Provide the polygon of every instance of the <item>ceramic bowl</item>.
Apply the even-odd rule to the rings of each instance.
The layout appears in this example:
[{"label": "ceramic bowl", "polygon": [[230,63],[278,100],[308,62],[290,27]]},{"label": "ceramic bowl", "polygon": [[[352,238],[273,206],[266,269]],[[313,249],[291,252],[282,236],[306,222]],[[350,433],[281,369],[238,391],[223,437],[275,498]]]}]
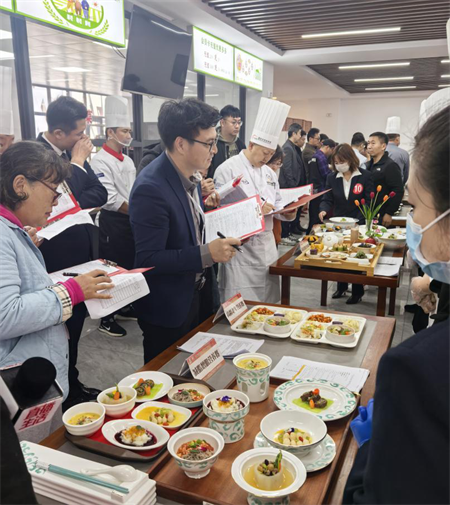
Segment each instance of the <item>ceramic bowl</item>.
[{"label": "ceramic bowl", "polygon": [[[103,404],[92,402],[84,402],[76,405],[67,410],[63,415],[62,420],[67,431],[71,434],[77,436],[90,436],[103,426],[106,411]],[[82,413],[94,413],[99,415],[100,417],[91,423],[84,425],[72,425],[68,423],[71,418]]]},{"label": "ceramic bowl", "polygon": [[[328,326],[326,330],[326,338],[332,342],[341,343],[351,343],[355,341],[355,330],[351,328],[341,324],[333,324]],[[335,328],[343,328],[350,332],[348,335],[342,335],[329,331]]]},{"label": "ceramic bowl", "polygon": [[397,235],[398,238],[394,239],[390,239],[386,237],[389,237],[390,233],[388,233],[378,239],[381,243],[385,244],[385,248],[393,250],[405,247],[406,243],[406,237],[403,235]]},{"label": "ceramic bowl", "polygon": [[252,467],[265,459],[274,460],[280,451],[274,448],[259,448],[249,450],[239,455],[233,462],[231,471],[233,479],[240,488],[249,493],[247,499],[248,505],[254,505],[266,503],[277,504],[289,504],[289,495],[298,491],[302,486],[306,479],[306,470],[304,465],[299,458],[288,452],[282,451],[283,460],[282,465],[293,476],[293,482],[285,488],[274,491],[267,491],[256,488],[247,482],[244,477],[245,473]]},{"label": "ceramic bowl", "polygon": [[197,383],[183,383],[175,386],[170,389],[168,393],[168,398],[170,403],[174,405],[181,406],[187,408],[192,408],[201,407],[203,403],[203,399],[196,401],[188,402],[184,402],[176,400],[173,397],[174,394],[183,389],[195,389],[204,396],[205,396],[211,392],[209,388],[205,385]]},{"label": "ceramic bowl", "polygon": [[97,402],[103,405],[106,411],[106,415],[110,417],[117,418],[121,417],[132,410],[135,406],[137,393],[135,389],[131,387],[123,386],[119,386],[119,391],[131,398],[126,402],[114,405],[102,403],[106,393],[111,393],[116,390],[116,387],[112,387],[105,390],[100,393],[97,397]]},{"label": "ceramic bowl", "polygon": [[[270,371],[272,363],[272,359],[266,355],[258,353],[246,353],[236,356],[233,360],[233,365],[235,366],[237,383],[238,389],[249,397],[251,403],[257,403],[263,401],[268,398],[269,391]],[[255,369],[249,369],[239,366],[239,363],[246,359],[263,360],[269,364],[265,368]]]},{"label": "ceramic bowl", "polygon": [[[294,411],[285,410],[287,411],[275,411],[265,416],[261,421],[260,426],[261,432],[269,444],[275,448],[287,451],[299,457],[305,456],[310,452],[312,448],[320,444],[326,436],[327,432],[327,427],[325,423],[315,415],[308,412]],[[288,446],[275,441],[274,438],[277,431],[283,429],[289,428],[296,428],[304,431],[310,434],[313,441],[311,444],[303,446]]]},{"label": "ceramic bowl", "polygon": [[[269,333],[276,334],[278,335],[288,333],[291,331],[291,326],[290,322],[287,318],[283,317],[275,316],[269,316],[264,323],[264,330]],[[277,323],[282,321],[286,324],[282,325],[273,325],[269,324],[268,320],[275,320]]]},{"label": "ceramic bowl", "polygon": [[[203,411],[209,420],[209,427],[220,433],[226,443],[233,443],[242,439],[245,432],[245,424],[244,426],[245,417],[248,413],[250,409],[250,400],[248,396],[241,391],[233,390],[217,390],[206,396],[203,401]],[[227,413],[221,412],[217,412],[211,408],[211,402],[216,399],[225,397],[226,396],[231,397],[241,402],[244,406],[239,410]]]},{"label": "ceramic bowl", "polygon": [[[181,430],[171,437],[167,447],[169,452],[179,466],[185,473],[189,477],[195,479],[201,479],[209,474],[211,468],[217,460],[224,447],[224,440],[222,436],[213,429],[198,427],[193,428],[188,428]],[[215,450],[214,454],[207,459],[200,461],[191,461],[183,459],[177,456],[177,449],[183,444],[198,439],[204,440],[212,446]]]}]

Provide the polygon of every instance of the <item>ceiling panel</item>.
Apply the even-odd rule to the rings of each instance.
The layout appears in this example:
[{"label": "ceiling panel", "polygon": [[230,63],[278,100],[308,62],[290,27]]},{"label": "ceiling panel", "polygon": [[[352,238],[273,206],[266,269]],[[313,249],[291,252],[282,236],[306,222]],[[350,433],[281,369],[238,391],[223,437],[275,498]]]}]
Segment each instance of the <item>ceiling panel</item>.
[{"label": "ceiling panel", "polygon": [[[313,2],[308,0],[201,0],[206,4],[215,9],[279,48],[283,50],[305,49],[353,45],[386,43],[446,38],[445,24],[450,15],[450,0],[322,0]],[[401,27],[401,31],[372,34],[339,36],[302,39],[302,35],[358,30],[362,30]]]}]

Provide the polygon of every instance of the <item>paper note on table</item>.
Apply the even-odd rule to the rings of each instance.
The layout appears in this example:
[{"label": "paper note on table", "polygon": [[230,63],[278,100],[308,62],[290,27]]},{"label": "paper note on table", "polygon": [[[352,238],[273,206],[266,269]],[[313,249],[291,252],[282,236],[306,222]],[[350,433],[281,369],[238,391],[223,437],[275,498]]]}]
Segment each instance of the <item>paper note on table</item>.
[{"label": "paper note on table", "polygon": [[72,273],[83,274],[90,272],[97,269],[100,269],[104,271],[109,275],[119,271],[121,269],[109,265],[105,265],[102,260],[94,260],[86,263],[74,266],[58,271],[49,274],[51,278],[54,283],[63,282],[67,281],[70,277],[62,275],[64,272],[68,272]]},{"label": "paper note on table", "polygon": [[265,221],[261,209],[261,200],[258,194],[239,202],[222,207],[206,213],[206,244],[218,238],[218,231],[227,237],[247,238],[260,232],[265,229]]},{"label": "paper note on table", "polygon": [[92,218],[89,213],[90,213],[92,209],[84,209],[72,214],[68,214],[64,217],[53,222],[38,231],[37,234],[38,238],[50,240],[72,226],[86,224],[94,225]]},{"label": "paper note on table", "polygon": [[183,351],[190,353],[194,353],[213,337],[218,345],[220,352],[224,358],[232,358],[245,352],[257,352],[260,347],[264,344],[264,340],[257,340],[240,337],[227,336],[213,333],[209,333],[199,332],[177,349]]},{"label": "paper note on table", "polygon": [[398,275],[401,267],[403,263],[403,257],[399,258],[381,256],[378,261],[374,271],[374,275],[387,276],[394,276]]},{"label": "paper note on table", "polygon": [[89,299],[85,303],[91,318],[96,319],[102,318],[147,295],[150,291],[147,283],[144,277],[141,273],[118,274],[112,277],[115,287],[109,290],[103,291],[113,297],[110,299]]},{"label": "paper note on table", "polygon": [[359,393],[363,387],[369,375],[369,370],[358,368],[348,367],[326,363],[317,362],[289,356],[283,356],[282,358],[270,373],[270,376],[287,380],[313,378],[314,379],[322,379],[337,383],[349,389],[350,391]]},{"label": "paper note on table", "polygon": [[280,188],[280,192],[282,199],[282,206],[285,207],[290,204],[297,201],[300,197],[305,196],[311,195],[313,190],[313,185],[311,184],[309,185],[303,186],[295,188]]}]

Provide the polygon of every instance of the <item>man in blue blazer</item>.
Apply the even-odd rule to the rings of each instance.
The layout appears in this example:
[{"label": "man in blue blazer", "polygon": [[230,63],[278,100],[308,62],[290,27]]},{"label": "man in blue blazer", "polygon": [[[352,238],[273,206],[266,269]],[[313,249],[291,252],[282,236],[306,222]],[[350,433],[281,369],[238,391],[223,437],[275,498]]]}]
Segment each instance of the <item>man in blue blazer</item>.
[{"label": "man in blue blazer", "polygon": [[158,129],[166,151],[141,171],[131,192],[129,212],[136,248],[135,267],[156,267],[145,275],[150,288],[150,294],[134,303],[144,338],[144,361],[148,362],[200,323],[198,314],[202,300],[210,294],[203,290],[205,271],[215,263],[229,261],[236,252],[232,245],[240,245],[240,240],[232,238],[217,239],[207,244],[204,243],[204,215],[200,184],[201,178],[198,171],[209,167],[216,151],[217,134],[215,129],[219,116],[217,109],[195,98],[178,101],[166,101],[161,108],[158,120]]}]

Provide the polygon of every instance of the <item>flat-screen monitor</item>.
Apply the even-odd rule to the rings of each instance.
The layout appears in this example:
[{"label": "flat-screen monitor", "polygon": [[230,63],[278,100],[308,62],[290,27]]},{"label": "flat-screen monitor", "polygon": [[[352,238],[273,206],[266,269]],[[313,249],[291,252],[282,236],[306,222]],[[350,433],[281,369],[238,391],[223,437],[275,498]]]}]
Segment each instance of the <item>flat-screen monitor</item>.
[{"label": "flat-screen monitor", "polygon": [[124,78],[123,80],[122,89],[133,93],[146,94],[170,98],[178,99],[183,97],[191,47],[192,35],[141,8],[134,6],[131,21]]}]

